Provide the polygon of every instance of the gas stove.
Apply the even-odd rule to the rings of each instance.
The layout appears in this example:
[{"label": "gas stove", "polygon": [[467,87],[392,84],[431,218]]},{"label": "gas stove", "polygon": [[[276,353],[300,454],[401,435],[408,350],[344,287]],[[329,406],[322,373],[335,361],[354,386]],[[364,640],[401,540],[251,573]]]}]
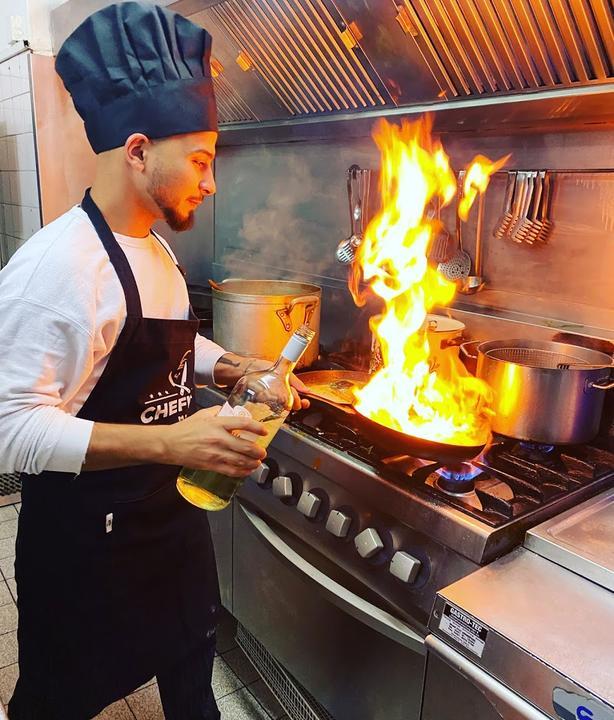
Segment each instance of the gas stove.
[{"label": "gas stove", "polygon": [[412,490],[454,507],[493,528],[524,518],[547,507],[565,502],[566,496],[577,498],[576,491],[592,487],[594,492],[614,476],[614,454],[591,446],[558,447],[518,441],[496,436],[484,452],[476,459],[453,466],[404,455],[393,456],[372,442],[364,439],[351,420],[354,413],[319,404],[316,400],[315,406],[292,417],[289,423],[291,427],[332,448],[338,453],[367,465],[389,482]]},{"label": "gas stove", "polygon": [[[292,414],[269,446],[265,463],[242,485],[236,502],[282,533],[291,547],[347,587],[353,587],[358,594],[424,632],[437,591],[522,545],[526,530],[614,485],[614,454],[592,446],[556,448],[529,445],[497,436],[478,459],[454,467],[404,454],[392,455],[365,438],[353,423],[353,410],[346,411],[314,400],[310,408]],[[224,398],[218,390],[205,389],[198,398],[202,405],[221,404]]]}]

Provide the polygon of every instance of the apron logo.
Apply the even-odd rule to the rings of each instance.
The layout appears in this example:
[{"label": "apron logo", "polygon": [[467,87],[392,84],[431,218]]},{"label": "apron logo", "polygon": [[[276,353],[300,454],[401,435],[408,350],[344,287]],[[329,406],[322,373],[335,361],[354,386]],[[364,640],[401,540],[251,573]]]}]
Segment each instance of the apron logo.
[{"label": "apron logo", "polygon": [[146,407],[141,413],[140,417],[142,424],[148,424],[163,418],[169,418],[177,415],[177,421],[182,420],[186,417],[183,413],[189,409],[192,401],[192,389],[187,385],[188,373],[188,358],[193,350],[189,350],[183,356],[176,370],[171,371],[168,376],[168,380],[170,387],[156,394],[151,393],[148,399],[143,403]]}]

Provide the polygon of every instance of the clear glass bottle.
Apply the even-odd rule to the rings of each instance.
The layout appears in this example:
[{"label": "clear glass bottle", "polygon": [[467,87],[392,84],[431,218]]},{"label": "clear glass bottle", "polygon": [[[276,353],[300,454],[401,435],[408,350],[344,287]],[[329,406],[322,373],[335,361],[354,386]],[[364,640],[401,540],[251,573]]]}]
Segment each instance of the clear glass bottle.
[{"label": "clear glass bottle", "polygon": [[[291,373],[316,333],[304,324],[296,330],[284,348],[279,358],[269,370],[248,373],[239,379],[218,415],[246,415],[265,424],[268,431],[268,436],[258,436],[248,433],[242,433],[241,437],[251,440],[260,446],[266,448],[287,417],[293,405],[293,398],[289,382]],[[177,479],[177,487],[182,496],[191,503],[205,510],[220,510],[227,507],[236,491],[246,478],[229,477],[211,470],[197,470],[183,467]]]}]

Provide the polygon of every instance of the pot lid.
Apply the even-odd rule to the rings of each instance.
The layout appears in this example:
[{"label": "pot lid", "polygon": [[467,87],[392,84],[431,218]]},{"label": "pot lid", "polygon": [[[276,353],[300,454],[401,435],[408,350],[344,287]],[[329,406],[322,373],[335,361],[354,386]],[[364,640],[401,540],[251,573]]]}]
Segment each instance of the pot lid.
[{"label": "pot lid", "polygon": [[461,333],[465,328],[464,323],[455,319],[446,316],[434,314],[428,314],[426,317],[426,321],[430,332],[457,332]]}]

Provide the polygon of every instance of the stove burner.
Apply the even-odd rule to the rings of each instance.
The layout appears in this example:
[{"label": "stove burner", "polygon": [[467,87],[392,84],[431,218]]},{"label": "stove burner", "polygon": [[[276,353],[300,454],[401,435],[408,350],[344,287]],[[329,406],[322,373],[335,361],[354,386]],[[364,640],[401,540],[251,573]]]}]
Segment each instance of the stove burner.
[{"label": "stove burner", "polygon": [[532,454],[534,453],[539,454],[546,455],[552,453],[556,447],[553,445],[530,442],[520,442],[519,444],[522,449],[527,451]]},{"label": "stove burner", "polygon": [[443,491],[447,493],[456,495],[469,493],[473,491],[475,486],[474,479],[483,471],[470,463],[463,462],[456,466],[445,466],[435,470],[439,476],[436,482],[437,486]]},{"label": "stove burner", "polygon": [[477,458],[470,462],[456,463],[442,467],[443,463],[406,456],[392,456],[388,450],[362,436],[359,429],[354,425],[352,415],[332,407],[314,406],[296,413],[290,420],[290,426],[351,461],[367,466],[382,479],[408,492],[425,493],[438,501],[455,507],[492,527],[499,527],[531,515],[542,508],[559,504],[568,506],[570,496],[584,497],[605,484],[614,482],[614,454],[593,446],[555,446],[527,442],[496,436],[493,443]]}]

